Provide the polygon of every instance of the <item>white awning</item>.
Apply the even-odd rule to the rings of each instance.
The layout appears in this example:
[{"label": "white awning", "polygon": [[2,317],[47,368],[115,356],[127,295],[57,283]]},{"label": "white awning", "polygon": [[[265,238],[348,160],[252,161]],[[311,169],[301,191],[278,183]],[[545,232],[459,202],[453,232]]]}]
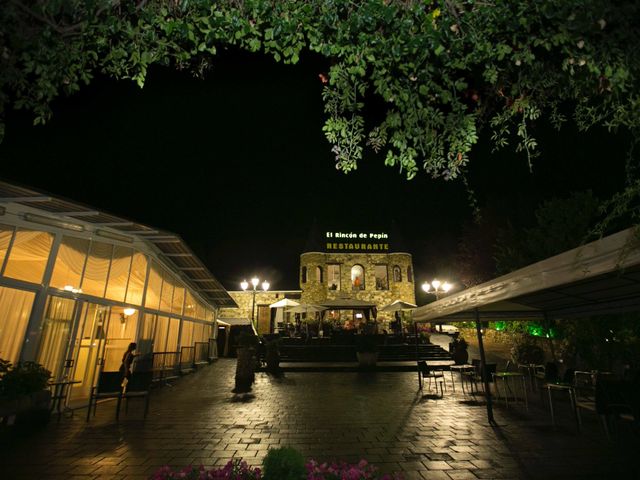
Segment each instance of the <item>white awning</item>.
[{"label": "white awning", "polygon": [[475,317],[476,308],[482,319],[527,319],[544,317],[555,318],[585,316],[634,310],[640,310],[640,249],[636,230],[631,228],[549,258],[418,308],[413,311],[413,319],[419,321],[441,320],[452,321],[467,321]]}]

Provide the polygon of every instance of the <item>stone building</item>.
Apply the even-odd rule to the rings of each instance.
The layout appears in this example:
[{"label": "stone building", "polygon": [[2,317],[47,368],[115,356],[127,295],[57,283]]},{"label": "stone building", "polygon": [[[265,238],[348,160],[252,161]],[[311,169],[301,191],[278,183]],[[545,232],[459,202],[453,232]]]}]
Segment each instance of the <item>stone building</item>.
[{"label": "stone building", "polygon": [[[380,312],[380,308],[397,300],[415,304],[415,287],[411,254],[404,251],[400,240],[392,244],[389,234],[382,232],[344,232],[328,231],[316,236],[316,240],[309,242],[307,250],[300,257],[300,274],[301,302],[307,304],[331,305],[333,301],[339,302],[346,300],[375,304],[378,311],[377,320],[387,329],[394,313]],[[331,312],[331,308],[326,317],[346,323],[347,327],[363,318],[362,312],[355,310],[339,312]]]},{"label": "stone building", "polygon": [[241,290],[237,291],[227,291],[238,307],[233,308],[221,308],[219,316],[219,320],[234,325],[251,324],[252,318],[255,318],[255,325],[256,329],[259,334],[271,333],[276,329],[275,320],[275,312],[272,312],[269,306],[285,298],[293,299],[299,302],[301,292],[298,290],[278,290],[268,291],[257,290],[255,294],[255,307],[254,305],[253,290],[244,291]]}]

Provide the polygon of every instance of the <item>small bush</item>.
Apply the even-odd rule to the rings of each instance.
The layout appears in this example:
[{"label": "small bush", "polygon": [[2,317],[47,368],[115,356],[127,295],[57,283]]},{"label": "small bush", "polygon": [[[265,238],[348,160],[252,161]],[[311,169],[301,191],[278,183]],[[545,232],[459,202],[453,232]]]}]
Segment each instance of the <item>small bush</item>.
[{"label": "small bush", "polygon": [[300,480],[305,478],[305,462],[302,454],[293,448],[285,447],[274,449],[270,449],[265,457],[263,462],[264,476],[264,480]]}]

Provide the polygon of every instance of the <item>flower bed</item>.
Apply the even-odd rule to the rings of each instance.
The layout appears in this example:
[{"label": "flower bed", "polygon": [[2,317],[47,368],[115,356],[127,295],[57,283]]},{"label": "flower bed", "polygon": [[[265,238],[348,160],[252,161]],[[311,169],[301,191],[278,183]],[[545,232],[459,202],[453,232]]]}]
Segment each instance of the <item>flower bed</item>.
[{"label": "flower bed", "polygon": [[207,470],[202,465],[198,468],[190,466],[180,470],[173,470],[167,466],[161,468],[150,478],[154,480],[172,480],[176,479],[195,480],[335,480],[403,480],[399,474],[380,474],[374,466],[363,460],[356,464],[350,464],[345,462],[319,463],[312,459],[304,463],[300,454],[291,448],[270,449],[265,459],[265,467],[264,472],[259,468],[250,466],[241,459],[232,459],[224,467]]}]

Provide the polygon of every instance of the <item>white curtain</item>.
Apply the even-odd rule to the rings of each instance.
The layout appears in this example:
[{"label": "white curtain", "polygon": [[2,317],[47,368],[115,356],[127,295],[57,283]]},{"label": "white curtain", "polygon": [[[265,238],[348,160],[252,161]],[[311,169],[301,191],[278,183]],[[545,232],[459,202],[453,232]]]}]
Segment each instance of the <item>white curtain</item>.
[{"label": "white curtain", "polygon": [[1,224],[0,225],[0,270],[1,270],[7,251],[10,241],[13,235],[13,227]]},{"label": "white curtain", "polygon": [[62,289],[66,286],[70,286],[77,289],[80,288],[81,278],[89,247],[89,240],[64,236],[60,245],[55,263],[50,286]]},{"label": "white curtain", "polygon": [[0,358],[13,362],[17,362],[24,339],[35,296],[34,292],[30,292],[8,288],[0,287]]},{"label": "white curtain", "polygon": [[169,321],[169,325],[168,334],[167,338],[166,351],[170,351],[172,352],[177,351],[178,341],[178,337],[180,324],[180,320],[172,317]]},{"label": "white curtain", "polygon": [[147,259],[145,255],[136,251],[133,256],[130,275],[128,283],[126,298],[127,303],[138,305],[141,305],[146,276],[147,266]]},{"label": "white curtain", "polygon": [[55,379],[59,377],[62,371],[69,342],[69,338],[71,333],[75,301],[71,299],[67,299],[51,296],[48,299],[46,313],[41,327],[40,340],[36,357],[38,362],[52,372],[52,377]]},{"label": "white curtain", "polygon": [[147,287],[145,303],[145,307],[149,308],[158,309],[160,301],[160,296],[162,284],[161,270],[157,263],[152,261],[149,276]]},{"label": "white curtain", "polygon": [[5,268],[4,275],[8,277],[34,283],[41,283],[53,241],[53,235],[47,232],[17,229],[13,244],[9,253],[9,257]]},{"label": "white curtain", "polygon": [[122,302],[125,300],[126,293],[133,252],[131,248],[115,246],[107,285],[106,298]]},{"label": "white curtain", "polygon": [[87,262],[81,288],[83,293],[100,297],[104,297],[107,278],[112,257],[113,245],[102,242],[92,241],[90,252]]}]

